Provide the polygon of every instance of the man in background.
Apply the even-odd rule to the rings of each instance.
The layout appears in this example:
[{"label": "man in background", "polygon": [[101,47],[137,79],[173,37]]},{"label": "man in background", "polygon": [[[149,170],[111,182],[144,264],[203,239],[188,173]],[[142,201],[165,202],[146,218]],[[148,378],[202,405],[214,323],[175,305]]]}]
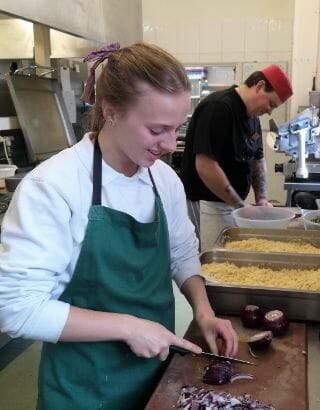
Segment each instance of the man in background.
[{"label": "man in background", "polygon": [[234,85],[227,89],[212,93],[199,103],[192,116],[186,135],[185,147],[180,174],[187,195],[189,215],[195,226],[197,235],[200,241],[200,214],[211,214],[214,232],[210,231],[210,238],[216,238],[224,227],[234,225],[231,211],[237,207],[250,206],[245,201],[252,185],[256,205],[265,206],[272,206],[268,200],[267,179],[266,166],[264,157],[261,127],[259,117],[267,112],[270,116],[272,111],[286,101],[293,93],[291,83],[284,71],[278,66],[273,64],[260,71],[253,72],[241,86]]}]

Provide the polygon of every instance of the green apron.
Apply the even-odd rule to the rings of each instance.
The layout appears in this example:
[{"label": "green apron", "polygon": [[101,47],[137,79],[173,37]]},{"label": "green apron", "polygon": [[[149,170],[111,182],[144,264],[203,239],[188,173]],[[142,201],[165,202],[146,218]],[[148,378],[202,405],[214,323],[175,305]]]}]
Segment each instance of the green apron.
[{"label": "green apron", "polygon": [[[62,295],[60,299],[74,306],[99,311],[123,313],[158,322],[174,332],[174,300],[171,275],[168,230],[164,210],[150,171],[149,172],[155,194],[155,222],[141,223],[127,214],[101,205],[101,154],[99,146],[96,141],[94,152],[93,195],[85,236],[73,277]],[[127,410],[139,410],[144,408],[166,365],[157,358],[147,359],[136,356],[124,342],[59,342],[55,344],[44,343],[41,357],[38,386],[39,388],[37,410],[94,410],[98,409]]]}]

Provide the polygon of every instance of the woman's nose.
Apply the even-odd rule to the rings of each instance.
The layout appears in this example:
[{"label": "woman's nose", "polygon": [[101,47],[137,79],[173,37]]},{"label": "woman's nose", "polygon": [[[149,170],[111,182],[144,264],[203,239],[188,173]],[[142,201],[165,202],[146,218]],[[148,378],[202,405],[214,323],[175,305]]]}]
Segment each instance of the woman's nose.
[{"label": "woman's nose", "polygon": [[176,148],[177,133],[173,132],[167,134],[167,138],[164,139],[161,143],[161,149],[162,149],[168,152],[173,152],[177,149]]}]

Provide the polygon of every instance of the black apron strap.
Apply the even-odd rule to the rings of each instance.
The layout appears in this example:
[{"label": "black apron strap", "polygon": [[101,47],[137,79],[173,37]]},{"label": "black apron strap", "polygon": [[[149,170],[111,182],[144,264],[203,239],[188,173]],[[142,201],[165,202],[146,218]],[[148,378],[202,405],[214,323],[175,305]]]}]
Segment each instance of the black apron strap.
[{"label": "black apron strap", "polygon": [[150,179],[152,183],[154,192],[157,198],[158,196],[159,198],[159,194],[154,180],[151,172],[149,168],[148,167],[148,171]]},{"label": "black apron strap", "polygon": [[93,186],[92,205],[101,205],[101,190],[102,168],[102,156],[98,141],[98,139],[96,139],[94,145],[93,171]]}]

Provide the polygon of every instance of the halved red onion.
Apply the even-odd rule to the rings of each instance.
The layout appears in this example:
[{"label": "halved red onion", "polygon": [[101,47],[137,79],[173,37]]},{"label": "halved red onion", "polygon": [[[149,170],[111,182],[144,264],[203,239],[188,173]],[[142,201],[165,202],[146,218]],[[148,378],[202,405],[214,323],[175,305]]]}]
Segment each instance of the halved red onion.
[{"label": "halved red onion", "polygon": [[271,330],[267,330],[267,331],[260,332],[255,334],[249,338],[247,342],[251,349],[258,350],[263,350],[268,348],[273,338],[273,334]]},{"label": "halved red onion", "polygon": [[256,305],[253,305],[249,304],[244,307],[240,313],[240,318],[244,326],[250,328],[258,328],[260,325],[263,317],[263,313],[264,313],[260,307]]},{"label": "halved red onion", "polygon": [[264,316],[262,320],[262,324],[265,329],[271,330],[274,336],[279,336],[285,334],[288,330],[289,326],[289,322],[288,318],[284,312],[280,310],[274,310],[267,312]]},{"label": "halved red onion", "polygon": [[230,381],[233,373],[233,368],[232,364],[228,361],[214,361],[209,364],[209,365],[205,367],[205,373],[203,377],[203,382],[208,384],[215,385],[219,385],[224,384]]}]

